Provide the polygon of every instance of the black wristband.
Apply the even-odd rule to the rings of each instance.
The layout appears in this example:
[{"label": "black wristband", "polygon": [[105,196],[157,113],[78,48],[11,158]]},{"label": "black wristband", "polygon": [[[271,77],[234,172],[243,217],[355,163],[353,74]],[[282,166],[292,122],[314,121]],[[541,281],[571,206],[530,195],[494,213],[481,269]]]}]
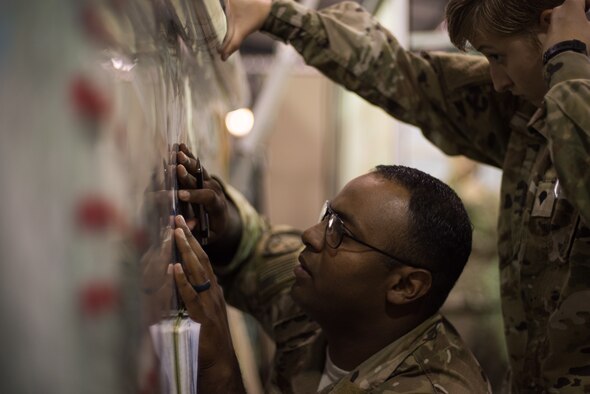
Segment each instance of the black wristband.
[{"label": "black wristband", "polygon": [[559,42],[554,45],[547,50],[543,55],[543,65],[546,65],[549,60],[559,54],[566,51],[572,51],[588,55],[587,50],[586,44],[584,42],[574,39],[575,40],[570,40]]}]

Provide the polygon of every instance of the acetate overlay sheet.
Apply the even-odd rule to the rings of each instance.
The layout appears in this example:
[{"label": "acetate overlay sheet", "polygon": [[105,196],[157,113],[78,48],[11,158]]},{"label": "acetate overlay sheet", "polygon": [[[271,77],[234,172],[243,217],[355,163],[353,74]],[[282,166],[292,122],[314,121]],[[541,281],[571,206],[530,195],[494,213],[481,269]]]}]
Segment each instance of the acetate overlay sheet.
[{"label": "acetate overlay sheet", "polygon": [[[175,174],[177,144],[186,143],[210,172],[227,175],[229,140],[222,123],[225,114],[248,101],[247,83],[237,56],[223,63],[215,51],[227,29],[216,0],[31,0],[0,3],[0,312],[3,318],[0,327],[0,393],[155,393],[168,391],[159,367],[164,333],[156,334],[153,327],[170,321],[178,304],[165,269],[177,258],[171,236],[171,216],[177,212]],[[194,326],[185,340],[195,341]]]}]

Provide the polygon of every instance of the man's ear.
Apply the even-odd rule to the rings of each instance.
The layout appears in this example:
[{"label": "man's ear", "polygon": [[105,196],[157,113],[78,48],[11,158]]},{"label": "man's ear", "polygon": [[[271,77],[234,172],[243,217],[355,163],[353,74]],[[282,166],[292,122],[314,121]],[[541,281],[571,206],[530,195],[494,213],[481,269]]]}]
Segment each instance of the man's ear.
[{"label": "man's ear", "polygon": [[401,305],[416,301],[428,293],[432,286],[432,277],[430,272],[426,270],[407,266],[403,266],[390,273],[387,294],[387,301],[393,304]]},{"label": "man's ear", "polygon": [[551,20],[553,9],[547,9],[542,12],[540,16],[539,21],[540,32],[545,34],[548,32],[550,24],[551,24]]}]

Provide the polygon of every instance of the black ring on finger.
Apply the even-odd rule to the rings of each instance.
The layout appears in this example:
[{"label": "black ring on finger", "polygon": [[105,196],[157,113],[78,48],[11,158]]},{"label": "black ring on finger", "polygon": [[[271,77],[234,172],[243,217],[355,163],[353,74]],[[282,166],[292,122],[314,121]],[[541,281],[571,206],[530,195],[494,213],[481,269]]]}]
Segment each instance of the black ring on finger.
[{"label": "black ring on finger", "polygon": [[201,284],[197,285],[192,285],[193,289],[198,293],[200,293],[210,289],[211,285],[211,281],[209,280],[207,280],[207,281]]}]

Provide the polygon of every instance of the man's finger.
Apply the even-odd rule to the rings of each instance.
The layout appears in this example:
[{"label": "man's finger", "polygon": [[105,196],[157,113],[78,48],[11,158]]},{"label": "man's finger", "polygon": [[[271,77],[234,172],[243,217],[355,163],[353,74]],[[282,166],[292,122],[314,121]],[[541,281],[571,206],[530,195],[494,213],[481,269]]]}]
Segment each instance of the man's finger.
[{"label": "man's finger", "polygon": [[197,258],[197,263],[200,267],[205,273],[206,279],[201,282],[195,283],[198,284],[204,283],[208,278],[211,282],[215,282],[215,276],[212,269],[209,259],[207,255],[204,251],[201,246],[191,232],[184,220],[182,216],[178,215],[176,218],[176,222],[177,226],[183,230],[186,237],[193,252]]},{"label": "man's finger", "polygon": [[[198,168],[197,161],[194,157],[190,157],[182,152],[179,152],[178,157],[178,166],[182,165],[185,169],[191,176],[195,177],[197,176]],[[201,166],[201,170],[203,171],[203,179],[206,181],[211,179],[211,178],[205,168]]]},{"label": "man's finger", "polygon": [[190,157],[184,153],[183,152],[179,152],[177,156],[178,160],[178,163],[183,165],[188,171],[191,174],[196,174],[197,170],[197,163],[196,159]]},{"label": "man's finger", "polygon": [[196,285],[202,284],[209,280],[206,271],[200,263],[190,244],[185,234],[185,230],[178,228],[175,231],[175,236],[178,248],[181,254],[184,265],[185,272],[188,277],[191,284]]},{"label": "man's finger", "polygon": [[202,204],[208,208],[208,210],[212,210],[218,207],[215,207],[217,199],[215,192],[210,189],[183,189],[178,191],[178,197],[181,201],[188,202],[194,204]]},{"label": "man's finger", "polygon": [[199,223],[199,217],[198,213],[201,205],[205,207],[207,212],[212,210],[211,205],[212,198],[215,199],[215,195],[211,196],[213,192],[207,189],[189,189],[187,190],[178,190],[178,196],[179,200],[183,202],[190,203],[192,207],[193,212],[195,216],[193,219],[196,222],[195,225]]},{"label": "man's finger", "polygon": [[202,249],[198,242],[192,234],[185,221],[183,216],[177,215],[175,219],[177,228],[180,228],[183,232],[186,239],[187,240],[192,252],[194,253],[198,260],[199,265],[203,265],[201,263],[202,259],[206,259],[208,258]]},{"label": "man's finger", "polygon": [[181,264],[176,263],[174,266],[174,277],[176,284],[178,290],[182,299],[189,310],[192,320],[197,320],[205,315],[201,302],[199,294],[195,290],[187,278]]},{"label": "man's finger", "polygon": [[189,173],[184,165],[180,164],[177,167],[177,173],[179,184],[184,188],[191,189],[195,189],[196,187],[196,179]]},{"label": "man's finger", "polygon": [[195,159],[195,157],[190,150],[186,144],[182,143],[181,143],[179,147],[179,150],[189,157],[193,159]]}]

